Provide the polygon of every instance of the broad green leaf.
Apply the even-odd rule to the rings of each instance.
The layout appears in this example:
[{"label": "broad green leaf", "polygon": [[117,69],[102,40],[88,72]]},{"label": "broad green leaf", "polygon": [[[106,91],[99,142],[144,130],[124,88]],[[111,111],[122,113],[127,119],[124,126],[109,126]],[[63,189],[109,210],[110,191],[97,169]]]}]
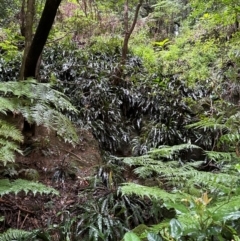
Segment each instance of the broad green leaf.
[{"label": "broad green leaf", "polygon": [[235,211],[237,212],[233,212],[229,213],[225,216],[223,218],[224,221],[228,221],[231,220],[232,221],[240,218],[240,211]]},{"label": "broad green leaf", "polygon": [[124,241],[141,241],[139,237],[134,233],[133,232],[129,232],[125,234],[124,237]]},{"label": "broad green leaf", "polygon": [[162,238],[158,235],[154,233],[148,233],[147,237],[148,239],[148,241],[162,241]]},{"label": "broad green leaf", "polygon": [[180,223],[177,219],[171,219],[170,224],[171,235],[172,237],[177,239],[181,237],[182,233],[182,227]]}]

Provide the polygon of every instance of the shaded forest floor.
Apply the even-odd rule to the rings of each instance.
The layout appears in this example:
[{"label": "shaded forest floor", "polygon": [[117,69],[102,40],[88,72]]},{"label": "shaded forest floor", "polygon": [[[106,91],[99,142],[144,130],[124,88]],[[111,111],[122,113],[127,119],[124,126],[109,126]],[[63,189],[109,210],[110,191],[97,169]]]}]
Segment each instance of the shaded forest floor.
[{"label": "shaded forest floor", "polygon": [[29,230],[45,228],[50,224],[56,224],[63,220],[64,216],[64,211],[70,210],[75,205],[87,202],[86,197],[80,195],[82,191],[88,188],[96,172],[96,168],[101,164],[101,157],[97,142],[91,134],[85,130],[78,130],[80,141],[79,145],[73,146],[60,140],[54,133],[48,135],[44,129],[39,129],[34,139],[26,145],[22,146],[23,156],[18,155],[14,167],[14,176],[9,169],[9,174],[11,174],[13,179],[19,178],[38,181],[59,191],[59,196],[55,195],[43,195],[37,194],[34,196],[31,192],[26,195],[23,191],[17,195],[12,194],[4,196],[0,198],[0,216],[6,217],[0,228],[0,233],[10,228],[15,228]]}]

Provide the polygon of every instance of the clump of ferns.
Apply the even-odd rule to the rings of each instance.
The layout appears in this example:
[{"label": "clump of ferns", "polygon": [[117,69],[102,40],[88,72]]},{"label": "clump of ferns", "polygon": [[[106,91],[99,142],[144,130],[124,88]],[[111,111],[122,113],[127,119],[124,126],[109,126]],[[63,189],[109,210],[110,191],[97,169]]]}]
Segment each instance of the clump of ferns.
[{"label": "clump of ferns", "polygon": [[[0,122],[0,161],[4,164],[4,169],[7,164],[15,161],[15,156],[16,152],[23,153],[20,149],[20,145],[24,140],[21,128],[13,121],[15,116],[20,116],[20,121],[26,120],[30,123],[35,123],[38,125],[42,125],[49,129],[56,131],[58,135],[62,137],[64,140],[74,144],[78,142],[78,137],[74,127],[71,122],[62,112],[67,111],[77,111],[63,94],[53,89],[51,84],[46,84],[38,83],[34,80],[25,80],[27,81],[15,82],[10,82],[0,83],[0,90],[1,94],[0,99],[1,104],[0,111],[2,115]],[[32,187],[32,192],[38,191],[37,187],[31,182],[20,187],[18,185],[16,190],[22,190],[23,187]],[[8,185],[3,186],[1,191],[5,193],[11,190],[11,186],[7,184]],[[14,174],[10,172],[5,172],[6,174]],[[47,191],[48,189],[44,186]]]},{"label": "clump of ferns", "polygon": [[149,199],[132,197],[122,195],[120,189],[118,188],[121,183],[126,181],[123,174],[124,170],[124,166],[122,162],[122,158],[112,157],[108,157],[108,161],[98,169],[94,182],[91,182],[89,187],[81,192],[79,195],[88,201],[81,203],[74,206],[74,213],[78,213],[77,218],[72,232],[76,238],[81,237],[82,240],[120,240],[126,231],[142,223],[157,223],[162,217],[160,207],[157,203],[153,204]]},{"label": "clump of ferns", "polygon": [[182,145],[168,146],[164,146],[154,149],[143,156],[126,158],[124,161],[125,163],[136,167],[134,171],[137,174],[142,178],[154,177],[158,179],[163,188],[167,190],[176,190],[196,196],[199,196],[203,192],[207,192],[218,198],[225,197],[234,193],[234,195],[238,195],[240,190],[238,187],[239,179],[237,171],[233,169],[233,163],[237,161],[236,155],[233,153],[229,153],[208,151],[204,154],[211,160],[220,162],[223,166],[223,160],[226,165],[224,172],[221,172],[221,168],[217,169],[217,172],[205,172],[200,170],[204,161],[187,162],[187,163],[182,162],[179,155],[182,150],[190,149],[197,149],[200,147],[190,144],[180,144]]}]

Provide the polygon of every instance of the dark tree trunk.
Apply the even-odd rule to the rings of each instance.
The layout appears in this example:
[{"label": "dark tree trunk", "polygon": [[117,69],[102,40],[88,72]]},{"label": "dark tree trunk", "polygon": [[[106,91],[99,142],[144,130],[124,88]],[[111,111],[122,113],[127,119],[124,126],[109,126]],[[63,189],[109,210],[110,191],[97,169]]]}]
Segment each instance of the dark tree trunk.
[{"label": "dark tree trunk", "polygon": [[30,48],[32,42],[33,28],[33,23],[35,12],[35,0],[27,0],[27,9],[25,13],[24,14],[24,21],[22,24],[23,27],[24,25],[24,30],[25,44],[24,54],[23,56],[22,63],[20,71],[20,78],[18,79],[23,80],[24,78],[24,73],[26,58]]},{"label": "dark tree trunk", "polygon": [[61,2],[61,0],[46,0],[45,6],[38,26],[31,45],[27,55],[25,64],[24,73],[24,77],[25,79],[29,77],[35,77],[36,75],[36,69],[38,61],[48,37],[50,31],[54,21],[57,11],[58,8]]},{"label": "dark tree trunk", "polygon": [[22,3],[20,15],[20,22],[21,20],[20,24],[20,28],[21,34],[23,36],[25,36],[25,7],[26,3],[25,0],[23,0]]}]

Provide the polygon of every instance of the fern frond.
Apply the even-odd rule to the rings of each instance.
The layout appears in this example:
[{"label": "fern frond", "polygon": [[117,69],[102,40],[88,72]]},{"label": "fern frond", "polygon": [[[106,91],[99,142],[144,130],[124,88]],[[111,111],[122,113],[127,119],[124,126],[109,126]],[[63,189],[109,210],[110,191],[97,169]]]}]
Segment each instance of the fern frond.
[{"label": "fern frond", "polygon": [[190,149],[202,149],[199,146],[191,144],[192,143],[183,143],[185,144],[181,144],[172,146],[160,146],[156,149],[154,149],[148,152],[151,155],[156,155],[163,158],[169,158],[169,159],[173,157],[173,154],[177,153],[182,150]]},{"label": "fern frond", "polygon": [[1,234],[0,235],[0,240],[2,241],[6,241],[21,240],[25,240],[30,236],[31,232],[26,231],[17,229],[8,229],[7,231]]},{"label": "fern frond", "polygon": [[193,195],[200,195],[202,187],[202,191],[207,191],[217,193],[221,193],[221,195],[228,195],[233,189],[234,185],[237,186],[239,181],[239,178],[236,171],[230,174],[205,172],[197,170],[195,166],[191,163],[187,163],[183,165],[176,161],[168,161],[154,160],[148,155],[145,156],[128,158],[124,159],[124,163],[138,166],[133,170],[136,174],[143,178],[147,178],[152,175],[157,175],[158,180],[168,187],[173,187],[186,193]]},{"label": "fern frond", "polygon": [[145,197],[164,200],[164,202],[170,201],[174,202],[177,200],[181,200],[182,196],[180,194],[174,193],[175,194],[164,191],[166,190],[161,189],[158,187],[148,187],[141,185],[133,183],[123,183],[123,186],[121,186],[121,191],[123,195],[132,195],[134,194],[144,198]]},{"label": "fern frond", "polygon": [[16,103],[15,103],[10,99],[5,98],[0,96],[0,113],[2,113],[6,115],[7,113],[7,111],[11,111],[13,112],[16,108]]},{"label": "fern frond", "polygon": [[23,141],[23,137],[21,133],[17,128],[6,121],[0,119],[0,162],[1,160],[5,166],[7,162],[14,162],[15,156],[15,151],[16,151],[20,153],[22,152],[19,149],[19,142],[21,142]]},{"label": "fern frond", "polygon": [[216,119],[212,118],[207,118],[202,120],[201,120],[198,122],[196,122],[192,124],[187,125],[186,128],[188,128],[203,129],[205,131],[209,129],[218,130],[223,130],[221,131],[225,130],[226,131],[230,129],[225,125],[227,124],[222,123],[218,123]]},{"label": "fern frond", "polygon": [[[53,89],[51,84],[42,84],[38,86],[35,91],[35,96],[36,100],[42,101],[43,103],[47,103],[48,105],[52,105],[58,110],[62,112],[63,111],[67,111],[77,113],[78,111],[71,103],[69,98],[62,93],[54,89]],[[44,99],[41,97],[44,96]]]},{"label": "fern frond", "polygon": [[4,139],[9,139],[9,138],[14,141],[21,142],[23,141],[23,136],[20,130],[15,127],[15,126],[10,124],[6,121],[0,119],[0,136],[6,138]]},{"label": "fern frond", "polygon": [[230,162],[237,158],[236,153],[230,152],[225,152],[209,151],[205,151],[206,154],[209,159],[214,161],[217,162],[224,162],[222,161],[227,162],[225,161]]},{"label": "fern frond", "polygon": [[[78,138],[74,127],[70,120],[63,114],[60,112],[71,112],[78,113],[77,109],[72,105],[67,97],[62,93],[54,89],[52,85],[47,83],[38,83],[36,80],[31,79],[19,82],[14,82],[0,83],[0,92],[4,96],[0,98],[0,104],[2,103],[0,108],[0,112],[5,113],[9,111],[21,113],[26,120],[30,123],[35,123],[38,125],[42,125],[50,129],[56,130],[59,136],[63,137],[64,140],[73,144],[78,142]],[[2,135],[7,138],[7,129]],[[8,133],[14,133],[11,129]],[[19,137],[19,135],[15,135],[15,137]],[[7,126],[4,126],[5,130]]]},{"label": "fern frond", "polygon": [[22,191],[24,191],[26,194],[31,191],[35,196],[36,193],[45,194],[53,194],[57,195],[59,194],[58,191],[53,188],[49,187],[37,182],[32,182],[27,180],[19,179],[14,180],[16,181],[10,182],[9,179],[0,179],[0,196],[2,196],[6,194],[12,193],[16,194]]},{"label": "fern frond", "polygon": [[220,137],[219,140],[220,143],[230,143],[234,144],[240,142],[240,134],[236,133],[227,133],[229,134],[225,134]]}]

